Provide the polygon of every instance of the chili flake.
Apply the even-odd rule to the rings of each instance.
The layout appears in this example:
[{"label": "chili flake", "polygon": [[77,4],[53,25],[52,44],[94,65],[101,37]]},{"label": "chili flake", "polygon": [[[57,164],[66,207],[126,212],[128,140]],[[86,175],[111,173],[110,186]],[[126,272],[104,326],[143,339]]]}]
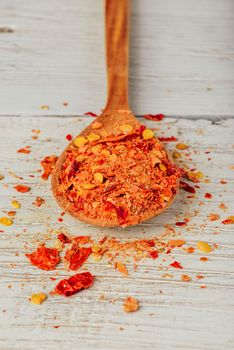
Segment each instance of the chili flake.
[{"label": "chili flake", "polygon": [[75,243],[71,248],[71,249],[66,252],[65,259],[69,264],[69,268],[72,270],[76,270],[80,268],[88,258],[92,252],[92,248],[88,247],[89,248],[83,247],[80,248],[78,244]]},{"label": "chili flake", "polygon": [[65,243],[70,243],[71,241],[71,240],[68,236],[63,233],[60,233],[60,235],[59,233],[57,237],[59,241],[60,240],[62,243],[67,244]]},{"label": "chili flake", "polygon": [[176,137],[172,136],[168,137],[158,137],[159,141],[164,142],[174,142],[178,140]]},{"label": "chili flake", "polygon": [[28,154],[32,151],[31,150],[26,148],[22,148],[18,150],[17,153],[21,153]]},{"label": "chili flake", "polygon": [[66,137],[67,140],[70,141],[71,141],[73,137],[72,136],[71,134],[67,134]]},{"label": "chili flake", "polygon": [[84,113],[84,115],[88,115],[93,117],[97,117],[97,114],[92,112],[88,112]]},{"label": "chili flake", "polygon": [[21,193],[25,193],[29,191],[30,189],[31,188],[25,185],[17,185],[13,187],[17,190],[15,191],[17,191]]},{"label": "chili flake", "polygon": [[57,161],[58,157],[54,155],[52,155],[44,158],[41,162],[41,164],[44,170],[43,175],[42,173],[41,177],[43,180],[47,180],[51,174]]},{"label": "chili flake", "polygon": [[94,278],[96,278],[89,272],[86,272],[74,275],[67,279],[62,280],[56,285],[55,290],[56,293],[67,297],[75,294],[83,289],[86,289],[92,286],[94,282]]},{"label": "chili flake", "polygon": [[177,145],[176,143],[176,148],[179,150],[184,150],[188,148],[189,146],[183,143],[178,143]]},{"label": "chili flake", "polygon": [[30,254],[25,254],[26,257],[31,261],[32,265],[44,270],[54,270],[57,264],[59,263],[60,259],[58,250],[54,248],[47,248],[44,246],[39,246],[36,251]]},{"label": "chili flake", "polygon": [[151,114],[147,114],[142,116],[145,117],[143,118],[154,121],[159,121],[163,120],[165,116],[162,114],[154,114],[156,115]]},{"label": "chili flake", "polygon": [[32,203],[34,204],[38,207],[39,207],[46,202],[45,201],[43,198],[37,196],[35,200],[36,201]]},{"label": "chili flake", "polygon": [[208,193],[205,193],[205,198],[210,199],[212,198],[212,194]]},{"label": "chili flake", "polygon": [[228,218],[222,221],[222,224],[226,224],[224,225],[230,224],[234,224],[234,216],[229,216]]},{"label": "chili flake", "polygon": [[185,182],[184,181],[180,181],[180,187],[185,191],[189,193],[195,194],[194,193],[196,192],[195,188],[191,186]]},{"label": "chili flake", "polygon": [[123,305],[123,309],[126,313],[133,312],[137,311],[139,308],[139,304],[138,300],[132,297],[127,297],[124,301]]},{"label": "chili flake", "polygon": [[182,281],[186,282],[190,282],[192,279],[190,276],[186,275],[182,274],[184,275],[181,275],[181,277]]},{"label": "chili flake", "polygon": [[118,271],[126,276],[130,275],[129,274],[125,264],[124,264],[121,262],[117,262],[116,264],[116,268]]},{"label": "chili flake", "polygon": [[171,266],[178,269],[182,269],[183,268],[179,262],[175,261],[169,265]]}]

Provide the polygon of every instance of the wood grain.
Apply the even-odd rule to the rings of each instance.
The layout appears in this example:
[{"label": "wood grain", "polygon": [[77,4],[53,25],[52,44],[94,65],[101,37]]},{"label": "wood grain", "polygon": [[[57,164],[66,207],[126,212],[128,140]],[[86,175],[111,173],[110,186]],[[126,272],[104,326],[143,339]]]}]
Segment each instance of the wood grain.
[{"label": "wood grain", "polygon": [[[234,115],[234,63],[234,43],[233,39],[234,25],[234,0],[132,0],[130,27],[130,55],[129,102],[136,116],[147,113],[164,113],[168,115],[191,117],[204,116],[216,119],[221,117]],[[0,97],[1,113],[9,114],[50,115],[78,115],[90,110],[98,113],[106,102],[106,82],[104,32],[104,9],[102,0],[49,0],[20,0],[0,0],[1,26],[7,29],[0,32]],[[41,110],[40,106],[45,104],[50,106],[49,111]],[[68,107],[63,106],[63,101],[68,101]]]},{"label": "wood grain", "polygon": [[[209,222],[207,215],[211,212],[219,212],[222,221],[229,215],[233,215],[233,198],[234,194],[233,179],[233,142],[234,120],[227,120],[213,122],[205,120],[167,119],[159,123],[144,121],[149,127],[155,127],[157,135],[177,136],[180,140],[190,145],[191,161],[186,160],[190,167],[196,166],[200,170],[210,179],[210,183],[201,183],[194,199],[187,199],[187,193],[181,191],[172,207],[162,215],[150,221],[130,229],[102,229],[83,224],[65,215],[63,224],[56,221],[61,211],[56,205],[51,193],[49,181],[45,182],[40,179],[40,160],[46,155],[54,153],[59,154],[66,145],[65,135],[69,133],[77,133],[90,123],[93,118],[55,117],[42,117],[0,117],[0,131],[1,172],[5,177],[0,183],[0,205],[1,213],[11,209],[10,203],[13,198],[17,198],[23,206],[18,211],[13,225],[1,232],[0,245],[0,271],[1,275],[0,294],[0,350],[59,349],[128,349],[132,347],[140,349],[232,350],[234,345],[233,327],[234,317],[233,303],[234,289],[234,238],[232,225],[222,225],[218,222]],[[34,292],[44,291],[48,293],[56,283],[48,278],[54,277],[54,273],[42,271],[30,266],[23,253],[33,250],[41,242],[50,237],[49,229],[59,228],[77,235],[90,234],[95,238],[101,237],[105,234],[128,240],[145,237],[152,237],[164,232],[164,224],[171,224],[189,245],[195,246],[198,239],[217,244],[218,248],[209,255],[209,260],[204,263],[199,260],[204,254],[197,251],[193,254],[188,254],[181,250],[175,251],[174,259],[180,261],[185,269],[181,271],[168,269],[169,260],[146,260],[141,262],[135,273],[131,262],[127,264],[130,273],[129,277],[123,277],[104,260],[94,264],[91,260],[84,266],[97,276],[93,287],[69,299],[58,297],[50,297],[41,306],[31,305],[27,298]],[[133,314],[125,314],[122,310],[122,300],[129,295],[136,297],[140,301],[141,309]],[[12,187],[20,181],[13,176],[12,171],[23,178],[33,189],[27,194],[17,193]],[[182,219],[186,213],[192,214],[198,209],[198,215],[193,216],[187,227],[176,227],[175,222]],[[38,208],[31,205],[37,195],[46,198],[46,204]],[[15,151],[25,145],[31,145],[32,152],[28,155],[19,154]],[[181,272],[192,276],[192,282],[186,283],[181,281]],[[38,140],[31,140],[32,129],[41,129]],[[58,271],[58,279],[68,275],[61,266]],[[227,212],[222,212],[218,207],[222,201],[228,206]],[[212,200],[205,200],[204,195],[206,191],[213,194]],[[163,273],[173,273],[173,278],[163,278]],[[196,279],[196,274],[201,274],[205,277],[201,282]],[[170,142],[167,149],[172,150],[175,145]],[[222,185],[219,179],[225,179],[228,184]],[[208,288],[200,289],[201,284],[205,284]],[[98,298],[104,294],[104,301]]]}]

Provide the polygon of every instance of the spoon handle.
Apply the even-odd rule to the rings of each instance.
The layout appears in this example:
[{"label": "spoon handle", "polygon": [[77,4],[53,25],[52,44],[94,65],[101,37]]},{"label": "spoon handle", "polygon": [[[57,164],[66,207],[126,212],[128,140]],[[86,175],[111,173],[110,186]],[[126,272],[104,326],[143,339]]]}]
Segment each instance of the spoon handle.
[{"label": "spoon handle", "polygon": [[106,56],[107,68],[108,90],[107,104],[105,110],[112,109],[129,109],[128,104],[128,28],[129,6],[129,0],[106,0],[105,7],[106,35]]}]

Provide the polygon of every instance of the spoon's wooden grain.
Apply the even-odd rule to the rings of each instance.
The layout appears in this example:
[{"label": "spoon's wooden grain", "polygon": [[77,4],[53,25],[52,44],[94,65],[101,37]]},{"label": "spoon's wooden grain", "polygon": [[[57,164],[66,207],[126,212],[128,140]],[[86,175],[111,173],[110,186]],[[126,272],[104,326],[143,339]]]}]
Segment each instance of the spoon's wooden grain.
[{"label": "spoon's wooden grain", "polygon": [[[128,38],[129,0],[106,0],[105,7],[106,31],[106,54],[107,68],[108,94],[106,106],[99,117],[79,134],[85,136],[93,132],[92,124],[97,121],[103,124],[101,128],[94,131],[101,136],[111,135],[119,133],[119,126],[126,124],[136,127],[140,124],[132,112],[129,108],[128,99]],[[109,222],[103,222],[99,219],[91,219],[87,217],[81,212],[75,212],[72,207],[72,203],[62,196],[57,194],[57,189],[60,183],[59,176],[63,163],[65,159],[67,150],[73,145],[73,140],[61,154],[55,166],[52,176],[52,190],[57,201],[63,210],[82,221],[99,226],[118,226],[117,221]],[[140,221],[147,220],[161,213],[165,208],[145,216]],[[171,204],[175,196],[174,196],[167,206]],[[178,185],[179,188],[179,180]]]}]

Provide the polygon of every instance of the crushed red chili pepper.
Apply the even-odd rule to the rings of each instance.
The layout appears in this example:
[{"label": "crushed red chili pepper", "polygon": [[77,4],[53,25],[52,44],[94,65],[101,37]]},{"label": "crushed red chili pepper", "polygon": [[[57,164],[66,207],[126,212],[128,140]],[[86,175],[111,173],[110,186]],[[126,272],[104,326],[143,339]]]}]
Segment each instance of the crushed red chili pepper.
[{"label": "crushed red chili pepper", "polygon": [[17,191],[21,193],[25,193],[29,191],[30,189],[30,187],[25,185],[17,185],[13,187],[17,190],[15,191]]},{"label": "crushed red chili pepper", "polygon": [[[141,221],[141,217],[145,218],[145,212],[150,218],[150,213],[153,216],[156,211],[165,208],[172,199],[177,190],[178,179],[180,178],[180,170],[169,160],[162,144],[153,137],[150,130],[140,127],[127,134],[121,133],[117,135],[112,135],[102,138],[98,135],[95,140],[90,142],[83,137],[79,138],[79,147],[75,146],[76,142],[67,150],[66,157],[61,170],[60,177],[60,185],[58,186],[57,195],[65,197],[71,204],[73,211],[82,213],[86,218],[95,219],[97,218],[107,225],[117,224],[123,226],[136,224]],[[150,131],[148,139],[146,130]]]},{"label": "crushed red chili pepper", "polygon": [[55,289],[55,293],[66,296],[67,297],[75,294],[83,289],[87,289],[87,288],[91,287],[94,282],[95,277],[89,272],[85,272],[83,273],[77,274],[70,277],[71,278],[61,280],[56,286]]},{"label": "crushed red chili pepper", "polygon": [[176,137],[172,136],[168,137],[158,137],[159,141],[164,142],[174,142],[178,140]]},{"label": "crushed red chili pepper", "polygon": [[41,269],[46,270],[54,270],[57,264],[59,263],[60,259],[58,250],[54,248],[48,248],[44,246],[39,246],[35,252],[29,254],[25,254],[28,259],[30,260],[33,265]]},{"label": "crushed red chili pepper", "polygon": [[183,268],[179,262],[175,261],[169,265],[171,266],[178,269],[182,269]]},{"label": "crushed red chili pepper", "polygon": [[52,156],[46,156],[41,162],[41,166],[43,167],[44,171],[41,177],[43,180],[47,180],[51,174],[57,161],[58,157],[54,155],[50,155]]},{"label": "crushed red chili pepper", "polygon": [[60,233],[60,235],[59,233],[57,237],[62,243],[66,244],[71,242],[71,240],[68,236],[63,233]]},{"label": "crushed red chili pepper", "polygon": [[28,154],[32,151],[31,150],[26,148],[22,148],[18,150],[17,153],[21,153]]},{"label": "crushed red chili pepper", "polygon": [[180,181],[180,188],[181,188],[185,191],[189,193],[193,193],[193,195],[196,191],[195,188],[191,186],[185,182],[184,181]]},{"label": "crushed red chili pepper", "polygon": [[67,140],[70,141],[71,141],[73,137],[72,136],[71,134],[67,134],[66,137]]},{"label": "crushed red chili pepper", "polygon": [[79,247],[79,244],[75,243],[74,243],[71,248],[72,249],[67,250],[65,257],[65,259],[69,264],[69,268],[72,270],[76,270],[80,268],[88,258],[92,252],[92,248],[88,247]]},{"label": "crushed red chili pepper", "polygon": [[156,115],[151,114],[147,114],[142,116],[145,117],[143,118],[154,121],[159,121],[163,120],[165,116],[162,114],[154,114]]},{"label": "crushed red chili pepper", "polygon": [[97,114],[92,112],[88,112],[84,113],[84,115],[88,115],[93,117],[97,117]]}]

